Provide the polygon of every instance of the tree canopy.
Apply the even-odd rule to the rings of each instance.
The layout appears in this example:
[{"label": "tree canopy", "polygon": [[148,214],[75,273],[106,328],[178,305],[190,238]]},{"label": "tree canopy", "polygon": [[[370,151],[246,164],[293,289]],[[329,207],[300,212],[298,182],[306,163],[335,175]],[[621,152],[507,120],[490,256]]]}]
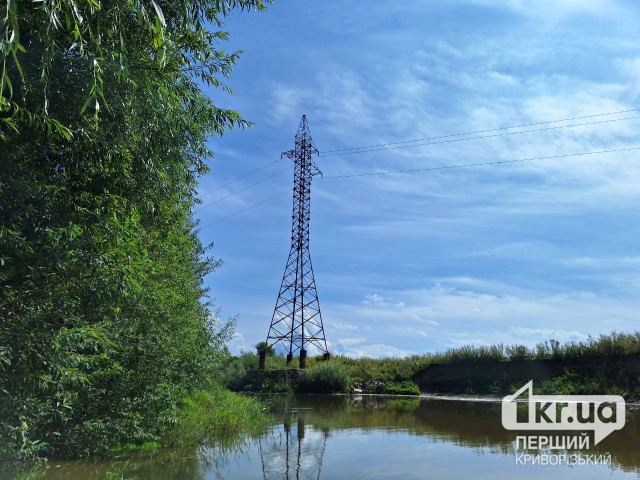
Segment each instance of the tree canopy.
[{"label": "tree canopy", "polygon": [[233,127],[250,125],[236,112],[218,107],[203,91],[204,84],[231,91],[224,83],[240,53],[221,50],[218,44],[228,38],[222,23],[231,10],[264,9],[262,0],[104,0],[8,0],[0,28],[0,286],[0,455],[20,451],[23,455],[88,453],[121,441],[143,441],[155,438],[163,425],[173,422],[178,401],[213,378],[231,328],[220,323],[208,304],[202,278],[220,263],[206,254],[209,247],[200,244],[192,214],[198,178],[209,171],[205,160],[212,155],[206,140]]}]

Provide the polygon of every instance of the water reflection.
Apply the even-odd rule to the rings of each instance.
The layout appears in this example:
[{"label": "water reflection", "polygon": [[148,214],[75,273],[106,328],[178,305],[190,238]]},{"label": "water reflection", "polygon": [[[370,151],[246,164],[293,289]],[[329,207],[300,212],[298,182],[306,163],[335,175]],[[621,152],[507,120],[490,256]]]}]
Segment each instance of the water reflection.
[{"label": "water reflection", "polygon": [[[516,433],[504,430],[500,423],[500,404],[420,399],[416,398],[352,397],[299,395],[272,397],[275,424],[262,434],[243,438],[228,446],[205,447],[131,455],[117,460],[130,460],[129,476],[142,480],[293,479],[379,478],[482,478],[557,479],[617,477],[640,478],[640,426],[639,415],[627,414],[627,425],[620,431],[615,432],[586,453],[592,454],[611,453],[612,466],[516,466],[513,443]],[[87,479],[106,472],[114,459],[92,459],[91,461],[53,462],[45,477],[49,480]],[[0,471],[0,478],[15,478],[7,472]]]},{"label": "water reflection", "polygon": [[277,478],[301,480],[302,479],[320,479],[324,454],[329,433],[328,429],[317,430],[312,428],[305,430],[305,421],[304,416],[298,417],[292,429],[292,419],[288,414],[283,421],[283,431],[278,435],[270,435],[258,438],[258,443],[262,469],[263,480]]}]

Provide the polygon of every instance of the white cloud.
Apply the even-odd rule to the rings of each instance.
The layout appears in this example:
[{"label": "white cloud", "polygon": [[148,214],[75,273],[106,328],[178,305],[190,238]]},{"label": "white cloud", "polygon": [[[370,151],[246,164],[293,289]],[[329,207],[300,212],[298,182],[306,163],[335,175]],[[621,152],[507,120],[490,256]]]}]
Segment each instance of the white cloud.
[{"label": "white cloud", "polygon": [[563,342],[575,340],[584,340],[589,336],[577,330],[569,331],[558,329],[545,329],[521,327],[512,327],[508,330],[519,338],[528,340],[532,337],[538,340],[542,338],[548,339],[552,338]]},{"label": "white cloud", "polygon": [[337,340],[337,344],[343,346],[350,346],[360,344],[366,342],[367,338],[365,337],[356,337],[352,338],[340,338]]},{"label": "white cloud", "polygon": [[336,349],[339,354],[355,358],[368,357],[374,358],[391,357],[404,357],[415,354],[414,352],[397,348],[391,345],[381,344],[370,344],[366,345],[348,346],[346,344]]},{"label": "white cloud", "polygon": [[253,351],[254,347],[248,343],[244,336],[241,332],[235,332],[234,337],[227,343],[227,347],[232,355],[237,355],[243,352],[248,351]]},{"label": "white cloud", "polygon": [[602,257],[598,258],[594,257],[572,257],[559,260],[559,263],[568,267],[584,269],[609,269],[632,268],[637,268],[640,264],[640,256],[636,256],[632,257]]},{"label": "white cloud", "polygon": [[367,295],[365,301],[364,299],[363,304],[368,305],[373,305],[381,307],[386,306],[387,304],[384,297],[378,295],[374,293],[374,294]]},{"label": "white cloud", "polygon": [[605,0],[537,0],[533,2],[526,0],[457,0],[461,3],[473,4],[496,8],[506,8],[518,13],[524,15],[540,18],[554,19],[561,16],[579,13],[595,14],[601,16],[613,16],[621,14],[621,9],[618,3]]},{"label": "white cloud", "polygon": [[303,86],[289,83],[278,82],[274,84],[271,90],[271,122],[275,124],[289,123],[300,116],[300,112],[305,112],[316,122],[325,122],[329,124],[329,129],[335,135],[341,135],[345,133],[342,126],[347,121],[351,128],[362,127],[370,127],[373,115],[370,105],[371,99],[364,87],[365,79],[358,73],[335,63],[334,65],[325,65],[311,85],[307,84]]},{"label": "white cloud", "polygon": [[[584,291],[545,294],[499,283],[470,278],[455,278],[451,281],[440,278],[438,286],[416,290],[394,291],[394,296],[403,298],[405,305],[400,307],[396,304],[383,308],[376,305],[328,305],[332,318],[349,317],[354,325],[374,325],[372,332],[368,337],[369,342],[384,341],[384,344],[412,345],[412,351],[434,351],[470,343],[481,344],[499,343],[532,345],[553,338],[563,341],[581,340],[588,336],[613,331],[630,331],[637,327],[640,317],[640,303],[636,297],[627,299],[611,298]],[[361,346],[367,339],[340,339],[341,348],[345,351],[365,353]]]},{"label": "white cloud", "polygon": [[347,323],[336,322],[332,322],[331,325],[334,328],[340,330],[357,330],[358,328],[357,326]]}]

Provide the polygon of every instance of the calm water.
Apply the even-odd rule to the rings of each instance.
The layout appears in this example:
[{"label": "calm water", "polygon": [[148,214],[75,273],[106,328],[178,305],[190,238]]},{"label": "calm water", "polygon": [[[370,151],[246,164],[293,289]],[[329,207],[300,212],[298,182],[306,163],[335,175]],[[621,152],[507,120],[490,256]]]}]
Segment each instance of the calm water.
[{"label": "calm water", "polygon": [[[445,479],[571,479],[640,478],[640,414],[627,411],[627,425],[621,430],[614,433],[584,454],[611,453],[612,465],[543,466],[517,465],[513,443],[516,433],[505,431],[500,424],[500,404],[402,398],[294,395],[273,397],[273,410],[278,422],[262,435],[244,438],[231,448],[200,448],[164,451],[125,457],[131,460],[127,474],[140,480],[199,479]],[[104,472],[114,463],[114,459],[79,462],[52,462],[45,478],[51,480],[95,478],[96,472]],[[0,478],[13,478],[7,471]]]}]

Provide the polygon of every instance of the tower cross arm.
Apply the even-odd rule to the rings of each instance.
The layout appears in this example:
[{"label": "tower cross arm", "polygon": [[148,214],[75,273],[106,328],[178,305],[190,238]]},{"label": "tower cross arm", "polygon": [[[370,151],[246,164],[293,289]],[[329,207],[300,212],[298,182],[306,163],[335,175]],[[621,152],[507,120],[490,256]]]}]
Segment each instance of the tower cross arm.
[{"label": "tower cross arm", "polygon": [[282,152],[281,155],[281,159],[285,157],[296,160],[294,159],[296,158],[296,154],[295,150],[288,150],[290,151]]},{"label": "tower cross arm", "polygon": [[318,168],[315,162],[311,161],[307,167],[308,171],[311,176],[320,175],[322,178],[323,174],[322,171]]}]

